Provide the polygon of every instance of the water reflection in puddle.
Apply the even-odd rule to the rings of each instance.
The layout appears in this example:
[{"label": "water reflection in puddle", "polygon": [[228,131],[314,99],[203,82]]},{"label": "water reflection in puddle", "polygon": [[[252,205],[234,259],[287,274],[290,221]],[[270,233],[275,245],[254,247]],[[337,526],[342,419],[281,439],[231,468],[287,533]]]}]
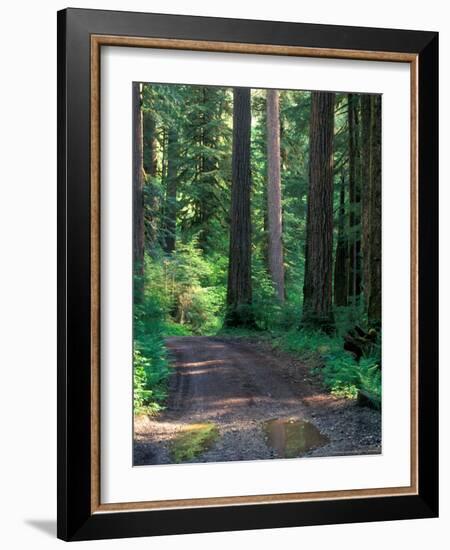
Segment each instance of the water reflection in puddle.
[{"label": "water reflection in puddle", "polygon": [[328,442],[328,438],[320,432],[314,424],[306,421],[287,419],[275,419],[264,422],[264,429],[269,446],[275,450],[278,457],[285,458],[292,458],[297,457],[309,450],[322,446]]}]

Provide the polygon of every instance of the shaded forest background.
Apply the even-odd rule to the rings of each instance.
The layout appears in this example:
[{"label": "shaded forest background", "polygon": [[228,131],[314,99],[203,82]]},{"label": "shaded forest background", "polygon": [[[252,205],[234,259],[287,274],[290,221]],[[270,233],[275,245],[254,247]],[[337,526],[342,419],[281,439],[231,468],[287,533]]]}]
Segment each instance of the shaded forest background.
[{"label": "shaded forest background", "polygon": [[134,277],[134,410],[153,412],[163,407],[170,370],[163,338],[170,335],[217,334],[264,338],[273,344],[305,359],[332,392],[354,399],[362,392],[375,408],[381,404],[381,96],[376,95],[133,83],[133,233]]}]

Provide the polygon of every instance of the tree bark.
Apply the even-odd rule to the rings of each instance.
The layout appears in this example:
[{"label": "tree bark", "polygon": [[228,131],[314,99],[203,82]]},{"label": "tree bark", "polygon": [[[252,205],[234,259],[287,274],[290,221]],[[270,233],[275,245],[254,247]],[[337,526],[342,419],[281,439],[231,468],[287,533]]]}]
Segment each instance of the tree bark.
[{"label": "tree bark", "polygon": [[145,248],[150,254],[154,251],[158,238],[158,218],[160,206],[159,194],[154,182],[157,172],[157,161],[156,130],[155,121],[152,112],[147,110],[143,114],[143,167],[145,175],[144,194],[145,240]]},{"label": "tree bark", "polygon": [[357,99],[353,94],[348,94],[348,121],[349,143],[349,254],[349,283],[348,294],[351,300],[353,307],[355,307],[357,298],[360,294],[361,289],[360,246],[360,238],[358,237],[360,220],[360,194],[358,182],[359,146],[358,140]]},{"label": "tree bark", "polygon": [[276,90],[267,90],[266,102],[267,116],[267,211],[268,233],[268,262],[269,272],[273,282],[278,300],[283,302],[285,298],[283,253],[282,232],[281,178],[280,169],[280,131],[279,108],[279,92]]},{"label": "tree bark", "polygon": [[370,295],[370,194],[372,186],[371,163],[371,98],[369,94],[364,94],[361,99],[361,141],[361,151],[362,157],[361,176],[361,241],[362,263],[362,282],[366,308],[368,307],[368,302]]},{"label": "tree bark", "polygon": [[370,202],[370,292],[368,304],[368,319],[370,324],[375,327],[381,325],[381,240],[382,236],[381,231],[381,95],[371,97],[371,179]]},{"label": "tree bark", "polygon": [[157,173],[157,157],[156,134],[156,126],[154,117],[152,111],[146,110],[143,114],[143,160],[144,170],[146,174],[155,177]]},{"label": "tree bark", "polygon": [[309,181],[305,257],[305,275],[303,292],[304,296],[302,326],[323,330],[330,333],[334,328],[334,318],[332,308],[332,267],[333,245],[333,150],[335,94],[326,92],[313,92],[311,98],[310,141],[309,150]]},{"label": "tree bark", "polygon": [[144,253],[144,212],[143,189],[144,180],[143,165],[143,130],[142,119],[141,96],[141,83],[132,83],[132,108],[133,116],[132,120],[133,128],[133,146],[132,150],[133,178],[133,248],[134,272],[139,275],[143,275]]},{"label": "tree bark", "polygon": [[251,251],[251,219],[250,204],[251,182],[250,151],[251,127],[251,92],[249,88],[234,88],[233,93],[233,136],[232,159],[232,174],[230,224],[230,239],[227,296],[227,313],[225,323],[229,326],[254,326],[254,319],[252,308]]},{"label": "tree bark", "polygon": [[176,234],[177,204],[177,143],[177,134],[175,128],[169,128],[167,142],[167,163],[166,186],[165,230],[164,250],[167,254],[171,254],[176,249]]},{"label": "tree bark", "polygon": [[348,240],[345,234],[345,180],[343,174],[340,185],[339,196],[338,231],[335,257],[334,278],[334,304],[337,306],[348,306],[348,259],[347,255],[348,249]]}]

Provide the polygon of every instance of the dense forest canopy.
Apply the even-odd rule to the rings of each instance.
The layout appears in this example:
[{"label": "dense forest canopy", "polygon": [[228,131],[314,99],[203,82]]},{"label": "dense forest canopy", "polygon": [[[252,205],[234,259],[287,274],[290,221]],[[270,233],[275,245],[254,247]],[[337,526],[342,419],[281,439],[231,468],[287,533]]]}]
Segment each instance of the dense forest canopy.
[{"label": "dense forest canopy", "polygon": [[[355,324],[380,338],[381,320],[381,97],[376,95],[180,85],[133,83],[133,219],[135,343],[135,381],[144,388],[157,387],[148,380],[165,372],[166,364],[161,337],[170,334],[211,334],[228,327],[276,333],[294,331],[343,337]],[[136,379],[136,373],[146,371],[147,380]]]}]

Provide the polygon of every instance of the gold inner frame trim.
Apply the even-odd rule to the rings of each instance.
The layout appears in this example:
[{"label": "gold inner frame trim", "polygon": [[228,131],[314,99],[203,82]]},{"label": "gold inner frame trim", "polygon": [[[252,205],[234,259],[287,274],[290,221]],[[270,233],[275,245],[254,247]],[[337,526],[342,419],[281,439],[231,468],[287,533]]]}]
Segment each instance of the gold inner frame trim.
[{"label": "gold inner frame trim", "polygon": [[[91,67],[90,110],[91,120],[90,137],[91,165],[90,169],[91,187],[91,513],[119,512],[123,511],[212,507],[218,506],[348,499],[412,495],[418,495],[418,222],[418,56],[414,54],[392,52],[314,48],[291,46],[171,39],[133,37],[109,35],[91,35]],[[132,47],[232,53],[381,61],[408,63],[410,67],[411,97],[411,114],[410,118],[411,136],[411,214],[410,218],[411,230],[411,408],[411,424],[410,485],[403,487],[374,488],[347,490],[205,498],[112,503],[101,503],[100,494],[100,326],[100,194],[101,190],[100,179],[100,51],[102,46]]]}]

